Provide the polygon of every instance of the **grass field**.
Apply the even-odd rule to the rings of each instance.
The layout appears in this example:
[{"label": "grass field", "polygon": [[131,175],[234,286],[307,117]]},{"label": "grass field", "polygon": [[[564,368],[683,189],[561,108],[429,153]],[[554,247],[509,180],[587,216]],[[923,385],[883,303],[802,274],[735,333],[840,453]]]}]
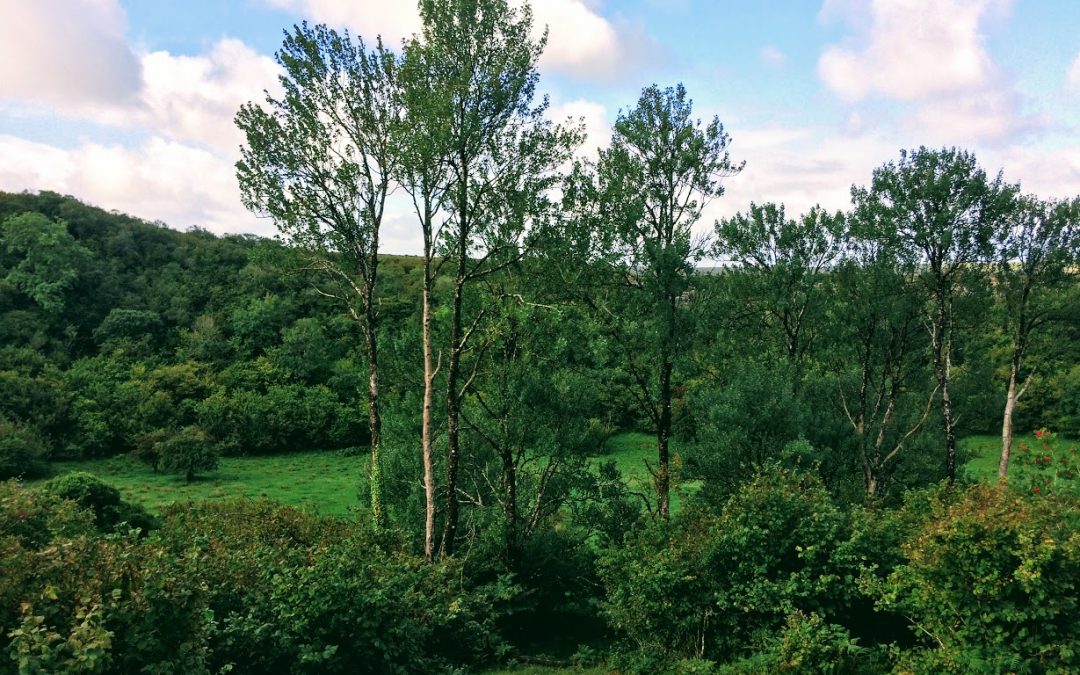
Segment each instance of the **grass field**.
[{"label": "grass field", "polygon": [[[78,470],[95,474],[119,489],[125,499],[157,511],[163,506],[179,501],[244,497],[268,497],[290,505],[306,507],[327,515],[346,515],[359,504],[357,493],[364,458],[343,456],[335,451],[317,451],[268,457],[223,458],[218,469],[189,484],[182,477],[156,473],[144,465],[127,457],[57,464],[58,473]],[[655,438],[647,433],[630,432],[616,435],[607,440],[604,454],[596,456],[594,462],[614,461],[621,474],[636,489],[651,495],[652,479],[645,465],[646,458],[655,465]],[[991,482],[996,480],[1000,438],[995,436],[972,436],[960,440],[960,449],[968,458],[964,469],[971,478]],[[698,482],[685,482],[672,493],[672,511],[678,511],[682,497],[699,489]],[[1014,464],[1009,472],[1017,483],[1026,483],[1025,467]],[[1022,442],[1037,448],[1037,442],[1032,434],[1017,435],[1016,446]]]},{"label": "grass field", "polygon": [[[655,436],[638,432],[628,432],[611,436],[605,443],[605,454],[599,455],[593,460],[597,462],[613,461],[626,482],[634,489],[652,495],[654,489],[651,476],[645,463],[646,459],[655,469],[657,448]],[[694,493],[701,487],[698,481],[687,481],[676,487],[670,495],[672,513],[677,513],[681,504],[681,497]],[[677,464],[678,448],[672,444],[672,463]]]},{"label": "grass field", "polygon": [[[996,482],[1001,448],[1001,437],[996,435],[978,435],[959,439],[958,448],[968,458],[964,468],[969,478],[986,482]],[[1010,485],[1024,486],[1029,484],[1032,471],[1024,465],[1014,461],[1010,463],[1009,474]],[[1020,445],[1023,443],[1034,449],[1039,448],[1041,444],[1032,433],[1015,435],[1012,455],[1014,459],[1020,452]],[[1055,442],[1059,451],[1078,446],[1080,443],[1072,439],[1058,438]],[[1074,490],[1080,493],[1080,480],[1072,483]]]},{"label": "grass field", "polygon": [[[306,507],[327,515],[347,515],[358,503],[359,474],[364,464],[363,457],[347,457],[333,451],[315,451],[278,456],[223,458],[218,469],[201,476],[189,485],[182,476],[156,473],[145,465],[126,456],[77,462],[56,463],[57,475],[72,471],[84,471],[96,475],[120,490],[124,498],[155,511],[169,504],[182,501],[242,497],[268,497],[290,505]],[[655,465],[655,438],[646,434],[631,432],[612,436],[606,443],[606,453],[597,457],[595,461],[613,460],[623,476],[634,488],[651,494],[653,483],[643,460],[648,459]],[[679,509],[680,495],[697,490],[697,483],[688,483],[672,493],[672,510]]]},{"label": "grass field", "polygon": [[306,507],[326,515],[345,515],[358,504],[357,491],[363,458],[343,456],[337,452],[329,451],[265,457],[222,458],[219,468],[200,477],[189,485],[183,477],[156,473],[146,466],[125,456],[93,461],[58,463],[58,472],[85,471],[96,475],[119,489],[125,499],[156,511],[163,506],[179,501],[247,497],[268,497],[290,505]]}]

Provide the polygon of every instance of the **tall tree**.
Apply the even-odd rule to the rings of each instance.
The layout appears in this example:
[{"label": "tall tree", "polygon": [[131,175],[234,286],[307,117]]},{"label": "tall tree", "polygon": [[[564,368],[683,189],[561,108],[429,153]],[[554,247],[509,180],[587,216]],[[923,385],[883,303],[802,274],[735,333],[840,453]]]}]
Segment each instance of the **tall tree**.
[{"label": "tall tree", "polygon": [[419,38],[413,38],[406,46],[400,74],[401,92],[404,114],[399,128],[401,156],[399,181],[409,195],[421,230],[423,249],[422,313],[421,317],[424,378],[421,420],[421,446],[425,500],[425,522],[424,553],[428,560],[434,559],[436,542],[436,479],[434,473],[434,442],[433,411],[436,379],[440,365],[436,363],[433,340],[434,283],[441,259],[437,257],[439,240],[452,178],[449,171],[451,100],[432,96],[433,87],[437,81],[437,51],[428,48]]},{"label": "tall tree", "polygon": [[463,372],[462,359],[485,313],[481,309],[465,326],[463,304],[467,286],[514,263],[522,256],[530,223],[549,206],[546,194],[557,182],[556,168],[566,162],[580,141],[580,131],[555,125],[546,119],[547,99],[536,103],[537,63],[547,39],[534,40],[532,15],[528,4],[516,9],[505,0],[422,0],[420,4],[430,103],[427,113],[446,116],[437,123],[445,137],[443,147],[450,183],[445,201],[447,216],[440,243],[453,275],[450,305],[450,341],[446,363],[447,443],[446,507],[441,552],[453,555],[459,520],[458,477],[461,457],[460,424],[462,401],[473,381]]},{"label": "tall tree", "polygon": [[894,249],[863,230],[860,223],[853,221],[846,259],[835,269],[831,279],[827,322],[832,344],[826,350],[826,362],[837,375],[840,406],[853,434],[866,497],[873,499],[884,496],[909,442],[923,427],[932,409],[938,390],[926,391],[926,361],[921,358],[926,340],[921,321],[925,294],[912,277],[912,270],[897,264]]},{"label": "tall tree", "polygon": [[90,259],[90,252],[72,237],[65,223],[53,221],[40,213],[28,212],[10,217],[0,223],[0,239],[6,252],[15,255],[18,260],[7,273],[5,279],[32,299],[46,311],[58,312],[63,309],[66,295],[76,282],[82,269]]},{"label": "tall tree", "polygon": [[747,273],[742,277],[752,282],[748,290],[749,302],[758,307],[772,333],[779,333],[783,353],[792,368],[796,389],[800,379],[800,372],[812,346],[820,321],[815,321],[815,314],[820,315],[827,286],[825,272],[839,262],[846,243],[845,218],[840,212],[830,213],[817,206],[797,219],[786,218],[784,204],[751,204],[749,211],[716,223],[716,255],[738,264]]},{"label": "tall tree", "polygon": [[1048,323],[1060,318],[1064,287],[1075,281],[1078,246],[1080,242],[1080,198],[1069,201],[1043,201],[1033,196],[1019,198],[1004,227],[999,231],[998,254],[994,287],[1000,298],[1010,355],[1005,404],[1002,421],[1002,446],[998,470],[999,480],[1006,481],[1013,439],[1013,416],[1018,402],[1025,392],[1036,371],[1028,366],[1034,340],[1045,328]]},{"label": "tall tree", "polygon": [[630,291],[631,303],[645,309],[641,327],[649,342],[644,360],[629,361],[641,394],[640,399],[654,427],[657,441],[657,467],[652,469],[659,516],[669,516],[670,468],[670,441],[672,433],[673,371],[681,333],[680,302],[691,286],[695,263],[705,255],[705,242],[691,231],[707,203],[723,194],[722,179],[738,172],[743,167],[732,163],[728,151],[729,139],[717,117],[706,124],[692,118],[692,104],[683,85],[664,89],[654,85],[644,89],[635,108],[620,113],[615,124],[610,147],[600,152],[596,170],[596,194],[600,203],[595,235],[613,255],[610,259],[622,285]]},{"label": "tall tree", "polygon": [[932,360],[944,426],[946,453],[946,474],[950,485],[955,479],[957,465],[956,422],[950,391],[955,326],[955,301],[964,276],[975,272],[991,258],[994,233],[1011,202],[1015,189],[1005,184],[1000,173],[991,180],[979,166],[973,154],[955,149],[933,150],[922,147],[913,151],[901,151],[899,162],[890,162],[875,170],[870,188],[853,187],[853,201],[860,216],[876,224],[876,236],[896,249],[899,260],[914,270],[931,298],[931,307],[927,321],[931,337]]},{"label": "tall tree", "polygon": [[393,132],[400,118],[400,98],[395,91],[396,57],[379,42],[371,49],[363,41],[321,26],[310,28],[306,23],[289,32],[275,58],[284,70],[279,79],[284,95],[278,99],[267,92],[265,108],[252,102],[242,106],[235,121],[247,138],[236,170],[245,207],[272,218],[286,241],[306,252],[313,285],[320,293],[342,300],[351,316],[363,327],[368,361],[368,409],[371,443],[370,486],[373,517],[378,525],[383,521],[380,472],[381,420],[379,405],[378,320],[375,300],[380,230],[398,159]]}]

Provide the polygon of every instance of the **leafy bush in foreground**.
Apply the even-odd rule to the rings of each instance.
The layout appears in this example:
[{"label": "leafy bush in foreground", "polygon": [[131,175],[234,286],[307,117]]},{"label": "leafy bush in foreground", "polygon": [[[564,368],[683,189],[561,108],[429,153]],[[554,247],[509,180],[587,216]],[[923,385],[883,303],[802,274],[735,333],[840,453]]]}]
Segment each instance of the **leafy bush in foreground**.
[{"label": "leafy bush in foreground", "polygon": [[907,615],[926,648],[901,656],[901,666],[919,672],[992,673],[1003,672],[1075,672],[1080,665],[1080,508],[1076,499],[1068,497],[1031,498],[1006,488],[976,485],[954,500],[938,500],[923,526],[901,546],[904,560],[884,582],[876,582],[880,607]]},{"label": "leafy bush in foreground", "polygon": [[772,466],[730,497],[718,513],[700,505],[690,507],[683,516],[669,525],[650,524],[629,538],[625,546],[606,552],[599,565],[607,593],[605,608],[611,624],[625,636],[631,648],[631,667],[653,671],[681,658],[727,660],[745,653],[780,629],[788,615],[793,611],[818,612],[827,616],[844,608],[854,590],[844,544],[848,539],[846,515],[834,506],[823,485],[806,475]]},{"label": "leafy bush in foreground", "polygon": [[[127,534],[101,535],[94,526],[94,514],[55,494],[10,482],[0,485],[0,569],[0,647],[22,672],[195,673],[230,671],[240,673],[319,672],[424,673],[482,664],[502,655],[506,647],[496,629],[503,608],[516,590],[505,578],[472,581],[458,560],[432,565],[411,554],[390,534],[375,534],[357,523],[319,517],[266,502],[241,501],[177,506],[165,513],[161,528],[145,538]],[[82,492],[95,505],[111,501],[108,488],[75,478],[66,492]]]}]

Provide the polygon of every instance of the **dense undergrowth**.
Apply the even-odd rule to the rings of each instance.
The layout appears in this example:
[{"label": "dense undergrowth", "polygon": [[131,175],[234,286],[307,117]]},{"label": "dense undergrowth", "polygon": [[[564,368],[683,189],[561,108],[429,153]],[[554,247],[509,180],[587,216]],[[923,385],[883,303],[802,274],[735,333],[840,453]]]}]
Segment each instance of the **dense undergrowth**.
[{"label": "dense undergrowth", "polygon": [[602,664],[627,672],[746,673],[803,672],[1073,672],[1080,664],[1076,641],[1080,630],[1080,502],[1070,495],[1035,496],[985,484],[910,492],[900,507],[842,507],[814,476],[772,466],[720,503],[694,496],[668,524],[645,518],[625,526],[622,536],[596,538],[581,523],[567,522],[527,546],[512,566],[498,556],[499,542],[479,539],[468,555],[430,565],[395,531],[374,532],[365,522],[317,515],[266,501],[237,500],[173,505],[156,518],[119,500],[116,491],[88,476],[77,474],[34,488],[7,481],[0,489],[0,625],[10,666],[22,672],[469,672],[538,654],[563,663]]}]

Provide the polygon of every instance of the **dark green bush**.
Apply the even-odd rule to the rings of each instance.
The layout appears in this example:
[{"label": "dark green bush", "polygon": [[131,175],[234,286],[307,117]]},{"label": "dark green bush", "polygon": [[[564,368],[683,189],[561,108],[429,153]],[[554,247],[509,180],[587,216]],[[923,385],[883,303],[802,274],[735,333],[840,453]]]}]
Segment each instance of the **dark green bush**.
[{"label": "dark green bush", "polygon": [[881,607],[907,615],[925,648],[902,656],[901,665],[916,672],[994,673],[1003,672],[1075,672],[1080,666],[1080,532],[1080,502],[1071,496],[1028,497],[1006,488],[979,485],[969,488],[958,498],[932,501],[929,517],[902,543],[903,562],[882,582],[874,583]]},{"label": "dark green bush", "polygon": [[[478,667],[504,656],[507,648],[497,629],[516,589],[504,576],[474,581],[458,560],[432,564],[410,554],[395,536],[339,519],[322,518],[267,502],[231,502],[176,506],[165,514],[161,529],[142,539],[129,534],[102,535],[93,527],[91,512],[54,493],[10,483],[0,484],[0,602],[0,648],[23,672],[184,673],[230,672],[247,673],[425,673]],[[112,502],[108,489],[73,480],[79,489],[100,502]]]},{"label": "dark green bush", "polygon": [[145,510],[122,499],[118,490],[95,476],[85,472],[70,472],[48,481],[43,488],[62,499],[70,500],[93,513],[96,527],[105,533],[115,531],[122,523],[145,531],[154,526],[153,519]]},{"label": "dark green bush", "polygon": [[0,480],[15,478],[32,479],[46,475],[50,469],[46,460],[47,452],[46,445],[34,429],[13,423],[0,416]]},{"label": "dark green bush", "polygon": [[605,610],[611,625],[625,637],[632,651],[628,665],[643,670],[654,670],[681,658],[704,658],[720,662],[744,655],[755,641],[780,629],[787,615],[796,610],[819,613],[827,617],[845,610],[854,595],[854,563],[847,551],[847,517],[835,506],[819,481],[805,474],[770,466],[733,495],[718,512],[701,505],[690,505],[683,516],[669,524],[655,523],[641,528],[621,547],[607,551],[600,560],[600,574],[607,591]]},{"label": "dark green bush", "polygon": [[834,675],[873,672],[866,667],[865,658],[867,654],[851,637],[847,630],[840,626],[828,623],[818,614],[806,614],[796,611],[787,617],[785,625],[779,634],[769,637],[757,653],[750,657],[721,667],[715,671],[719,675],[771,675],[775,673],[790,673],[794,675]]}]

